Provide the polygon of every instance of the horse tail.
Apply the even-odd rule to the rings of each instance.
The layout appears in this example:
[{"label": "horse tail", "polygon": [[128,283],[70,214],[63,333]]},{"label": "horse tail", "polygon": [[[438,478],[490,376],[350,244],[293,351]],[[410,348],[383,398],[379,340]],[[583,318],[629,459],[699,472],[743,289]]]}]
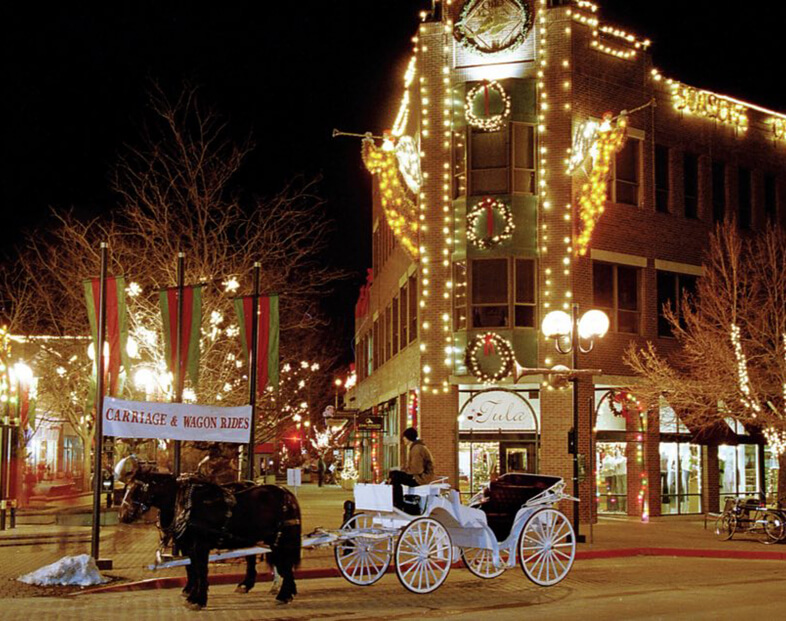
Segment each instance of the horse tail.
[{"label": "horse tail", "polygon": [[282,490],[283,494],[279,524],[275,542],[271,549],[270,562],[278,567],[280,561],[292,567],[298,567],[301,561],[302,533],[301,511],[296,497],[289,490]]}]

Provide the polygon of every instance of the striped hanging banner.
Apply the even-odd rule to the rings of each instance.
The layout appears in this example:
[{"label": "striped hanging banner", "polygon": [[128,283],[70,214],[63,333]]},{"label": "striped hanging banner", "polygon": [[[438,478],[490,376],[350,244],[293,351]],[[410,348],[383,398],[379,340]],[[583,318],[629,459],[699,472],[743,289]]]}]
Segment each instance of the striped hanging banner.
[{"label": "striped hanging banner", "polygon": [[187,373],[194,388],[198,388],[202,307],[202,285],[196,285],[183,288],[182,325],[180,331],[180,353],[176,352],[176,341],[178,318],[178,287],[168,288],[159,292],[159,303],[162,314],[166,361],[168,370],[174,374],[179,361],[179,375],[181,386]]},{"label": "striped hanging banner", "polygon": [[[263,391],[268,384],[277,390],[279,381],[279,295],[258,297],[258,318],[259,316],[257,347],[258,356],[257,363],[257,384],[258,390]],[[252,331],[252,314],[253,296],[247,296],[242,298],[236,298],[234,302],[239,321],[244,356],[247,364],[250,356],[250,346]]]},{"label": "striped hanging banner", "polygon": [[[117,396],[119,385],[119,377],[121,363],[128,374],[130,367],[127,352],[128,331],[125,298],[125,281],[123,277],[108,277],[106,281],[106,340],[109,348],[108,355],[105,361],[105,370],[107,394]],[[98,339],[98,327],[100,278],[83,280],[86,301],[94,349]],[[99,356],[95,356],[96,366]]]}]

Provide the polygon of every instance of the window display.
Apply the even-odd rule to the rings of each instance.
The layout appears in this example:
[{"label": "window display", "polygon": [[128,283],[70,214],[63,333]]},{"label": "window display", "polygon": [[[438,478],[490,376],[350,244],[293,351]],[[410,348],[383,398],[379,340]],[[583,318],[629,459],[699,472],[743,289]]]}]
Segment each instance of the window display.
[{"label": "window display", "polygon": [[596,491],[599,513],[627,513],[627,469],[626,442],[596,442]]},{"label": "window display", "polygon": [[701,468],[700,453],[701,449],[699,445],[676,442],[661,442],[660,446],[661,476],[661,509],[663,515],[674,514],[701,513]]},{"label": "window display", "polygon": [[498,442],[459,442],[459,481],[461,494],[470,496],[480,491],[489,484],[489,482],[499,476],[499,462],[500,446]]},{"label": "window display", "polygon": [[758,494],[760,490],[758,471],[758,447],[754,445],[744,445],[732,446],[722,445],[718,447],[720,498],[719,509],[724,506],[726,498],[753,496]]}]

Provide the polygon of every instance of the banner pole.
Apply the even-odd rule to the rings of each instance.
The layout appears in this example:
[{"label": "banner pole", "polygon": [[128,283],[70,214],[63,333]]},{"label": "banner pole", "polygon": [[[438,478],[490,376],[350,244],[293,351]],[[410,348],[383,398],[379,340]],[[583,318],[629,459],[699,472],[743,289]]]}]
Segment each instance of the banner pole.
[{"label": "banner pole", "polygon": [[95,402],[96,406],[95,421],[94,450],[93,495],[93,516],[91,546],[91,555],[95,560],[100,569],[111,569],[112,563],[108,559],[99,564],[101,490],[102,482],[103,430],[104,370],[104,344],[106,328],[106,286],[108,242],[101,242],[100,251],[99,315],[97,321],[98,342],[94,343],[94,347],[97,369]]},{"label": "banner pole", "polygon": [[254,262],[254,285],[252,301],[252,325],[250,363],[250,378],[249,403],[251,407],[250,435],[246,458],[247,480],[254,481],[254,466],[256,423],[257,370],[259,324],[259,298],[261,262]]},{"label": "banner pole", "polygon": [[[185,252],[179,252],[177,263],[177,324],[175,329],[176,333],[174,341],[175,350],[173,376],[175,391],[174,390],[173,402],[182,403],[183,393],[183,379],[181,355],[182,355],[182,331],[184,304],[184,270]],[[179,476],[181,472],[181,440],[174,440],[173,465],[174,475]]]}]

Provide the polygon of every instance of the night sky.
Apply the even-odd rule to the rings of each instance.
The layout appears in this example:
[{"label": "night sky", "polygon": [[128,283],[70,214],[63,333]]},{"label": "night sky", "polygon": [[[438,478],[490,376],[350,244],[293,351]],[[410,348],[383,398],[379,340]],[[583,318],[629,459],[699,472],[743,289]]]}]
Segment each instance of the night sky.
[{"label": "night sky", "polygon": [[[22,232],[41,224],[50,208],[75,207],[87,215],[110,209],[116,201],[108,187],[109,169],[125,143],[135,143],[146,104],[146,90],[153,79],[175,95],[184,79],[200,86],[202,98],[226,116],[236,137],[252,134],[257,147],[242,172],[243,189],[262,195],[272,194],[294,175],[323,175],[321,189],[337,227],[335,249],[327,259],[355,271],[358,277],[341,288],[327,306],[349,339],[357,287],[370,261],[370,177],[362,167],[357,139],[331,139],[331,129],[378,132],[391,125],[401,93],[401,77],[410,53],[420,10],[430,6],[430,0],[303,0],[206,3],[140,0],[102,3],[4,3],[0,13],[3,43],[2,188],[0,247],[5,257]],[[786,6],[780,2],[750,4],[676,0],[644,1],[600,0],[602,18],[652,41],[655,64],[663,73],[688,83],[786,112],[784,23]]]}]

